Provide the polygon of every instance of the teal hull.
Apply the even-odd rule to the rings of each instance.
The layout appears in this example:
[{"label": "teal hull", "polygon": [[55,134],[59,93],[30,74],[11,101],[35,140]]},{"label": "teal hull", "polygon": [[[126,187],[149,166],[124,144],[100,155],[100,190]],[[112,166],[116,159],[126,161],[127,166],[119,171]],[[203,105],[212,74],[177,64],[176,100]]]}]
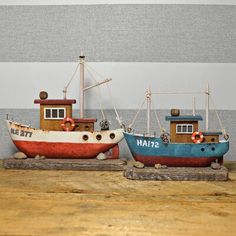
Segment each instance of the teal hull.
[{"label": "teal hull", "polygon": [[208,166],[217,159],[219,162],[223,162],[223,156],[229,149],[229,141],[222,141],[218,143],[202,143],[198,144],[192,143],[172,143],[164,144],[161,138],[151,137],[146,137],[142,135],[133,134],[124,132],[124,136],[131,152],[135,160],[142,161],[145,165],[152,166],[158,163],[165,165],[172,166]]}]

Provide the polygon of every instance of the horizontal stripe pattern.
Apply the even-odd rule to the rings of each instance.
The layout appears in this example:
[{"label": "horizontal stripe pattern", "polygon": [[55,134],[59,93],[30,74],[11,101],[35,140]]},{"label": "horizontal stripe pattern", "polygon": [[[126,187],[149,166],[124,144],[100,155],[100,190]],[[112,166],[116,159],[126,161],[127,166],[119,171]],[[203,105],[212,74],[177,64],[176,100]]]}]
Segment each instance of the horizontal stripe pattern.
[{"label": "horizontal stripe pattern", "polygon": [[0,6],[0,27],[1,31],[0,44],[0,61],[5,62],[13,61],[18,62],[26,61],[31,62],[67,62],[76,61],[82,49],[91,61],[98,62],[110,61],[164,62],[221,62],[225,63],[236,62],[236,6],[215,5],[134,5],[87,5],[65,6]]},{"label": "horizontal stripe pattern", "polygon": [[21,0],[19,3],[19,0],[1,0],[0,5],[84,5],[105,4],[199,4],[204,4],[217,5],[215,4],[222,5],[234,5],[236,4],[234,0],[88,0],[36,0]]},{"label": "horizontal stripe pattern", "polygon": [[[236,70],[236,64],[234,63],[167,63],[116,63],[89,63],[87,64],[105,78],[101,78],[91,70],[85,70],[85,79],[86,87],[95,84],[94,77],[97,81],[101,81],[106,78],[112,78],[112,81],[108,83],[115,103],[118,109],[139,109],[144,98],[147,87],[150,87],[153,93],[158,92],[204,92],[207,83],[209,83],[213,98],[217,109],[229,109],[236,110],[236,97],[235,90],[236,82],[235,78]],[[77,63],[0,63],[1,78],[4,79],[4,86],[0,86],[0,92],[1,96],[0,103],[0,108],[38,108],[40,104],[34,104],[34,99],[38,99],[39,91],[48,91],[48,99],[63,99],[63,89],[69,81],[76,67]],[[183,109],[192,109],[192,95],[167,95],[153,95],[153,107],[160,109],[167,109],[175,107]],[[104,84],[100,86],[101,94],[97,87],[85,92],[85,105],[86,109],[98,109],[101,101],[103,109],[112,109],[113,107],[107,86]],[[79,72],[78,72],[68,88],[68,99],[76,99],[76,104],[73,105],[74,109],[79,108]],[[196,103],[196,109],[204,109],[205,105],[205,94],[195,95]]]}]

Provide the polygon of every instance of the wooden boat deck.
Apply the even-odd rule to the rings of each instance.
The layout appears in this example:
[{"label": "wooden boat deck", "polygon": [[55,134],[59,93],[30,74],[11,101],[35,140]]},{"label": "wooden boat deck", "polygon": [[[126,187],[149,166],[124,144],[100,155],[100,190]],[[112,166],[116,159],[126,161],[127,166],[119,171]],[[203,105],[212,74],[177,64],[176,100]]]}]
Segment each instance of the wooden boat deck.
[{"label": "wooden boat deck", "polygon": [[121,172],[99,171],[91,171],[21,170],[6,170],[0,167],[0,235],[143,235],[236,235],[236,162],[226,163],[229,172],[229,181],[218,182],[194,181],[181,182],[173,181],[135,181],[124,178]]}]

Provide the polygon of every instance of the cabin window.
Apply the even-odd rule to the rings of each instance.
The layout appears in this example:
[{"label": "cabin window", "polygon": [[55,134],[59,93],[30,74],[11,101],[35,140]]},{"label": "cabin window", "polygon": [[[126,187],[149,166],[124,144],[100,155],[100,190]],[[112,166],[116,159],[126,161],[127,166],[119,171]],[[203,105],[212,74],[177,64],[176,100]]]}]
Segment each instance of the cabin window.
[{"label": "cabin window", "polygon": [[177,124],[176,127],[176,133],[179,134],[192,134],[193,132],[193,125],[191,124]]},{"label": "cabin window", "polygon": [[44,108],[44,119],[64,119],[66,114],[66,109],[64,108]]}]

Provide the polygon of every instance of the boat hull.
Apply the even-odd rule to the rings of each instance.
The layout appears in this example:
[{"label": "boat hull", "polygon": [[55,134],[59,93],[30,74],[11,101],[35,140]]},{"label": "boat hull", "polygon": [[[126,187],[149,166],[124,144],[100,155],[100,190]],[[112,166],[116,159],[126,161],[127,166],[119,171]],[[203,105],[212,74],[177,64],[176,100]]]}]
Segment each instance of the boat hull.
[{"label": "boat hull", "polygon": [[174,143],[164,144],[160,138],[152,137],[146,137],[141,135],[137,135],[128,133],[123,133],[126,140],[130,150],[135,160],[143,163],[147,166],[154,166],[155,164],[159,164],[176,167],[202,167],[209,166],[213,162],[217,160],[219,163],[223,163],[223,156],[229,149],[229,141],[223,141],[219,143],[202,143],[198,144],[190,143]]},{"label": "boat hull", "polygon": [[23,152],[29,157],[34,157],[37,155],[44,156],[48,158],[77,158],[81,159],[90,158],[95,158],[100,153],[105,153],[109,152],[108,158],[118,158],[119,154],[118,144],[123,138],[123,130],[121,129],[94,132],[80,131],[67,132],[63,131],[47,131],[39,129],[35,129],[12,121],[7,121],[8,129],[13,142],[18,149]]}]

